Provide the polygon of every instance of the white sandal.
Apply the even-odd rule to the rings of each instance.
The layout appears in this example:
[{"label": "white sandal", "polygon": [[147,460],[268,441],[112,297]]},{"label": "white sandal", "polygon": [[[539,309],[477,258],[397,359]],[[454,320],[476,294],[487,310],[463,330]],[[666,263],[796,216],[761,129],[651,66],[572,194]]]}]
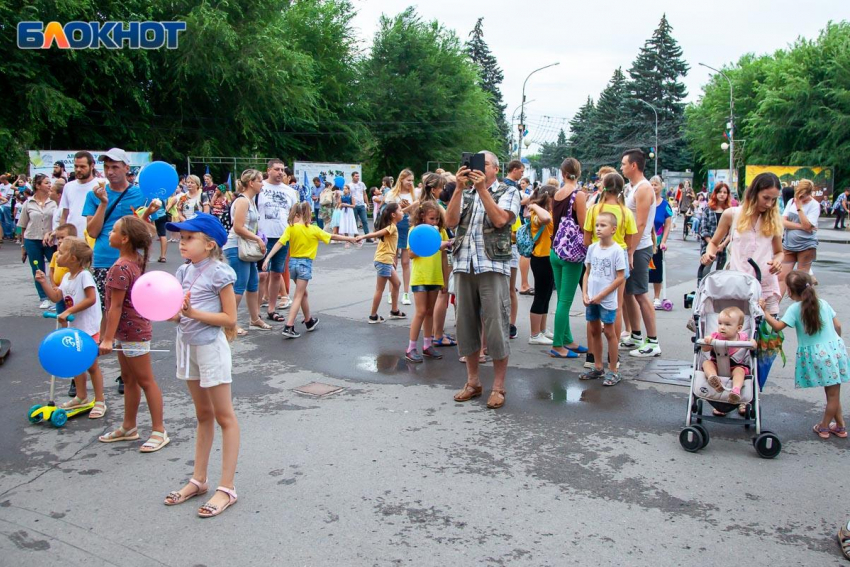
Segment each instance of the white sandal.
[{"label": "white sandal", "polygon": [[106,443],[110,443],[122,441],[131,441],[138,440],[139,436],[137,430],[135,427],[129,430],[126,430],[120,425],[117,429],[107,434],[99,436],[98,441]]},{"label": "white sandal", "polygon": [[[143,453],[150,453],[158,451],[167,445],[171,441],[166,432],[152,431],[149,439],[140,447],[139,451]],[[160,439],[156,440],[155,441],[155,437]]]}]

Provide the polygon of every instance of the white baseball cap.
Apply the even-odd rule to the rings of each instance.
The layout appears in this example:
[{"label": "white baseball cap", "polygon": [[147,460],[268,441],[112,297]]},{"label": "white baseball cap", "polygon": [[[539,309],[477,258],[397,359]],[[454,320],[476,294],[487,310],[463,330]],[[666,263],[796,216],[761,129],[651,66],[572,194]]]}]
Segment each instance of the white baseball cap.
[{"label": "white baseball cap", "polygon": [[102,154],[98,157],[98,161],[102,162],[108,159],[112,161],[122,162],[130,166],[130,160],[127,154],[123,149],[117,148],[112,148],[106,152]]}]

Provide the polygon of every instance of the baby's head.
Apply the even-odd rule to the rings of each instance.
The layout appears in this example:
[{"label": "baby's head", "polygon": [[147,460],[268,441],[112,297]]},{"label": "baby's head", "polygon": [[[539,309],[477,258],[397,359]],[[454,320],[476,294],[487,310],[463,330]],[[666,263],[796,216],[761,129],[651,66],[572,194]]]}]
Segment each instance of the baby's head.
[{"label": "baby's head", "polygon": [[718,331],[726,340],[734,340],[743,327],[745,316],[743,311],[737,307],[729,307],[721,311],[718,317]]}]

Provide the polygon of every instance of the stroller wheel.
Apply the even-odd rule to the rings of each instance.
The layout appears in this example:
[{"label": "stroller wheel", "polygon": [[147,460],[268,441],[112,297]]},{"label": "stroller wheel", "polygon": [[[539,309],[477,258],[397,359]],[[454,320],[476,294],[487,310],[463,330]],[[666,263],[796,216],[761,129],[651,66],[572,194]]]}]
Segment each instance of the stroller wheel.
[{"label": "stroller wheel", "polygon": [[781,451],[781,443],[778,437],[773,433],[769,431],[764,431],[753,440],[754,446],[759,456],[766,459],[772,459],[779,455]]},{"label": "stroller wheel", "polygon": [[694,426],[685,427],[680,433],[679,438],[680,443],[685,450],[689,452],[697,452],[705,445],[705,439],[701,431]]},{"label": "stroller wheel", "polygon": [[701,445],[700,449],[704,448],[709,444],[710,438],[708,430],[702,425],[697,424],[692,426],[693,428],[699,430],[703,437],[702,447]]}]

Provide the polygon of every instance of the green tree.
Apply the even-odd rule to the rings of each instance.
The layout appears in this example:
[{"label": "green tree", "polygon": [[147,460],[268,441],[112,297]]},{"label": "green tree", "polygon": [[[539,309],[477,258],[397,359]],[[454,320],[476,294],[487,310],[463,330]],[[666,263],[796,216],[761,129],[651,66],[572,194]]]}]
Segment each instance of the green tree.
[{"label": "green tree", "polygon": [[596,108],[592,98],[588,97],[587,101],[578,111],[570,121],[570,131],[569,144],[573,151],[574,156],[583,164],[583,170],[588,171],[596,165],[597,156],[599,153],[599,140],[595,139],[593,133],[593,125],[595,121]]},{"label": "green tree", "polygon": [[370,152],[370,176],[391,175],[396,176],[402,168],[410,168],[415,172],[422,172],[428,160],[457,161],[462,151],[498,150],[501,146],[491,100],[479,84],[477,69],[464,52],[458,38],[435,21],[424,22],[411,7],[392,18],[382,16],[373,43],[370,57],[363,63],[362,76],[369,78],[363,85],[364,97],[371,110],[371,119],[376,126],[372,133],[375,141]]},{"label": "green tree", "polygon": [[483,37],[483,17],[478,19],[475,26],[469,36],[470,38],[465,45],[466,52],[478,68],[481,86],[490,98],[500,137],[503,141],[500,150],[506,156],[509,152],[509,127],[506,121],[505,114],[506,106],[503,102],[503,97],[500,89],[500,85],[504,79],[504,75],[495,57],[491,52]]},{"label": "green tree", "polygon": [[672,28],[665,14],[650,39],[646,41],[629,71],[630,80],[628,86],[630,96],[625,99],[624,109],[625,117],[618,141],[621,151],[630,147],[648,148],[655,145],[655,113],[639,100],[645,101],[657,108],[659,140],[658,145],[659,169],[681,170],[691,166],[692,161],[684,136],[685,119],[683,102],[688,93],[681,79],[687,74],[689,67],[683,58],[682,49],[672,35]]},{"label": "green tree", "polygon": [[622,69],[618,68],[614,73],[606,88],[602,91],[596,104],[592,123],[590,127],[590,136],[596,141],[597,151],[594,155],[588,156],[589,166],[591,161],[594,168],[604,165],[615,165],[619,162],[623,149],[617,141],[621,131],[625,128],[626,114],[626,105],[629,95],[628,84]]},{"label": "green tree", "polygon": [[561,129],[554,143],[545,143],[541,144],[541,149],[539,153],[540,167],[545,168],[550,168],[558,169],[565,158],[569,156],[571,150],[569,142],[563,129]]}]

